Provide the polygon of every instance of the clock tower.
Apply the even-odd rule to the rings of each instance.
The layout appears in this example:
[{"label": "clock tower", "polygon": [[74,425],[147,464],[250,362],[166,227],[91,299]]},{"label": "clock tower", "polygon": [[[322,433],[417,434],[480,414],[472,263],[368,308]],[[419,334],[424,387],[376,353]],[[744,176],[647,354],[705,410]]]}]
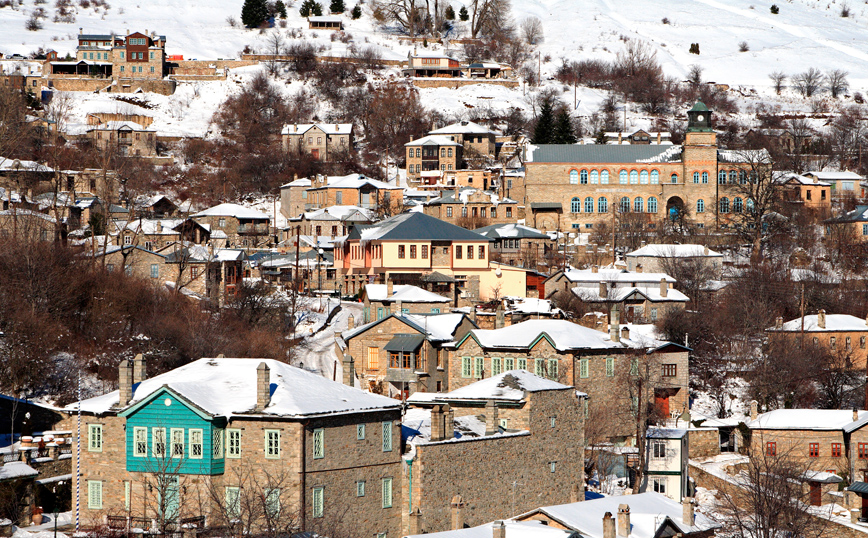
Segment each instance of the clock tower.
[{"label": "clock tower", "polygon": [[688,118],[688,127],[685,135],[683,160],[685,164],[685,178],[692,174],[694,167],[699,168],[703,171],[707,171],[716,178],[717,152],[716,134],[711,127],[711,119],[712,113],[701,101],[697,101],[695,105],[687,112]]},{"label": "clock tower", "polygon": [[688,131],[695,132],[708,132],[712,130],[711,125],[711,112],[701,101],[697,101],[690,111],[688,111]]}]

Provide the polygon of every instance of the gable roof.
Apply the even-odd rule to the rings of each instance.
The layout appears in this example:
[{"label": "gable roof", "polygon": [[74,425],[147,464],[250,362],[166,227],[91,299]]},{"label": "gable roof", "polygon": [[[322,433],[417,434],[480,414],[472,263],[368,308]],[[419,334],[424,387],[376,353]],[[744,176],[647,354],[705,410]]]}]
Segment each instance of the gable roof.
[{"label": "gable roof", "polygon": [[[826,314],[825,328],[819,328],[818,317],[815,313],[815,315],[806,315],[804,318],[804,328],[806,332],[836,332],[840,331],[849,332],[864,332],[868,331],[868,320],[845,314]],[[801,331],[802,325],[802,317],[785,322],[780,329],[774,327],[767,329],[767,331],[794,332]]]},{"label": "gable roof", "polygon": [[453,141],[448,136],[430,135],[407,143],[404,146],[432,145],[439,146],[461,146],[461,144]]},{"label": "gable roof", "polygon": [[665,279],[667,283],[672,284],[678,282],[674,278],[664,273],[636,272],[631,272],[626,270],[608,269],[602,269],[596,272],[590,269],[584,270],[570,270],[557,273],[549,278],[554,278],[562,274],[571,282],[576,283],[584,283],[596,285],[603,281],[610,283],[621,283],[633,285],[659,283],[661,279]]},{"label": "gable roof", "polygon": [[855,209],[842,215],[826,220],[825,223],[843,223],[864,222],[868,222],[868,205],[857,205]]},{"label": "gable roof", "polygon": [[526,370],[511,370],[492,377],[480,380],[442,395],[435,396],[435,400],[475,400],[486,399],[518,401],[524,399],[526,392],[556,391],[572,389],[574,388],[536,375]]},{"label": "gable roof", "polygon": [[422,288],[410,285],[393,285],[393,292],[391,296],[387,296],[387,284],[366,284],[364,290],[369,300],[383,302],[383,301],[394,302],[400,301],[404,303],[446,303],[451,302],[449,298],[428,291]]},{"label": "gable roof", "polygon": [[558,351],[565,351],[581,349],[601,349],[624,348],[622,343],[612,341],[607,333],[592,329],[564,320],[542,319],[538,320],[530,320],[499,329],[476,329],[471,331],[459,342],[458,347],[468,338],[472,337],[481,347],[492,349],[496,348],[523,349],[532,348],[539,339],[544,338]]},{"label": "gable roof", "polygon": [[268,220],[269,216],[254,209],[237,204],[229,203],[223,203],[199,212],[191,216],[192,218],[211,216],[227,216],[234,217],[239,219]]},{"label": "gable roof", "polygon": [[356,226],[348,236],[348,240],[375,241],[411,240],[430,241],[490,241],[487,237],[422,213],[414,212],[400,214],[371,226]]},{"label": "gable roof", "polygon": [[461,121],[430,131],[429,135],[467,134],[497,134],[496,132],[486,127],[470,121]]},{"label": "gable roof", "polygon": [[534,228],[525,225],[514,223],[508,223],[504,224],[496,224],[476,229],[474,232],[493,239],[507,238],[516,239],[550,239],[549,236]]},{"label": "gable roof", "polygon": [[577,538],[575,532],[548,526],[538,521],[519,522],[511,520],[505,520],[501,522],[491,522],[474,527],[439,532],[405,536],[404,538],[491,538],[495,535],[494,526],[500,524],[504,524],[504,538]]},{"label": "gable roof", "polygon": [[[281,135],[302,134],[315,127],[316,127],[325,133],[330,135],[349,134],[353,128],[353,123],[334,124],[322,123],[312,123],[310,124],[285,124],[281,131]],[[340,20],[340,17],[310,17],[309,20],[331,19]]]},{"label": "gable roof", "polygon": [[815,430],[834,431],[839,430],[849,433],[868,424],[868,411],[861,410],[857,411],[857,419],[853,420],[853,410],[805,409],[778,409],[758,415],[757,419],[748,422],[747,426],[753,429],[794,430]]},{"label": "gable roof", "polygon": [[396,319],[421,334],[426,334],[428,339],[433,342],[447,342],[453,339],[456,331],[465,318],[464,313],[426,314],[401,314],[393,313],[386,317],[355,328],[342,334],[344,341],[348,341],[353,338],[382,323],[389,319]]},{"label": "gable roof", "polygon": [[636,296],[640,296],[651,302],[688,302],[689,298],[683,293],[675,289],[667,289],[667,295],[664,297],[660,291],[659,286],[637,287],[618,287],[609,289],[607,295],[601,297],[599,287],[581,286],[571,288],[572,293],[582,301],[587,302],[622,302],[627,300]]}]

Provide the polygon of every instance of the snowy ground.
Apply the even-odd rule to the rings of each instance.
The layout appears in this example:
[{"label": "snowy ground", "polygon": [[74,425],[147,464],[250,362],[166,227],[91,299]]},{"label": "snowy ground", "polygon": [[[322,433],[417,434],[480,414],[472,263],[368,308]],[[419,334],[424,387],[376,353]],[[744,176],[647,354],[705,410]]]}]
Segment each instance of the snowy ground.
[{"label": "snowy ground", "polygon": [[[352,313],[357,327],[363,318],[363,304],[354,302],[341,301],[341,309],[332,320],[332,323],[315,334],[312,333],[320,328],[325,320],[325,313],[313,313],[310,321],[299,328],[299,335],[308,334],[296,349],[293,363],[315,372],[327,378],[341,382],[343,378],[341,359],[335,352],[335,331],[347,331],[348,319]],[[319,300],[310,300],[312,310],[319,310]],[[326,299],[322,299],[323,311],[327,311]],[[332,299],[330,309],[335,307],[336,299]]]},{"label": "snowy ground", "polygon": [[[40,525],[33,525],[26,527],[14,527],[13,538],[54,538],[54,532],[55,524],[54,519],[55,515],[52,513],[43,513],[43,523]],[[73,511],[63,512],[58,514],[57,523],[58,528],[74,524],[74,518],[75,516]],[[57,538],[67,538],[67,534],[58,531]]]}]

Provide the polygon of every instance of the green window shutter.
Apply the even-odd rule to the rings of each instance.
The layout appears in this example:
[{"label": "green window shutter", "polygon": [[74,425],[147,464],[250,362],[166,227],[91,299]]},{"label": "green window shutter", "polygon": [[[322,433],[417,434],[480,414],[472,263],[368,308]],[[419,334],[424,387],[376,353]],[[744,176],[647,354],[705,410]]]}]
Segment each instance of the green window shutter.
[{"label": "green window shutter", "polygon": [[545,377],[545,371],[544,373],[545,365],[545,361],[542,359],[536,359],[534,362],[535,371],[535,375],[541,377]]},{"label": "green window shutter", "polygon": [[365,488],[366,482],[363,480],[359,480],[361,481],[357,481],[357,493],[356,491],[357,497],[364,497],[365,495]]},{"label": "green window shutter", "polygon": [[580,378],[589,378],[589,359],[583,357],[580,361]]},{"label": "green window shutter", "polygon": [[500,375],[499,374],[503,372],[502,371],[502,359],[500,358],[493,358],[492,361],[492,376]]},{"label": "green window shutter", "polygon": [[548,370],[549,378],[553,380],[557,380],[559,375],[558,368],[558,359],[549,359],[548,364]]},{"label": "green window shutter", "polygon": [[382,423],[382,448],[383,452],[392,452],[392,422],[387,421]]},{"label": "green window shutter", "polygon": [[527,359],[525,358],[519,358],[517,361],[517,369],[523,370],[527,370]]},{"label": "green window shutter", "polygon": [[484,374],[484,357],[475,357],[475,368],[474,377],[478,379],[483,378]]},{"label": "green window shutter", "polygon": [[471,357],[462,357],[462,378],[468,378],[472,377],[471,362]]},{"label": "green window shutter", "polygon": [[631,362],[631,369],[630,374],[636,376],[634,375],[638,375],[638,360],[637,358],[633,358]]},{"label": "green window shutter", "polygon": [[614,359],[613,357],[610,357],[606,358],[606,376],[609,377],[613,377],[614,375]]},{"label": "green window shutter", "polygon": [[384,478],[382,481],[382,508],[392,508],[392,478]]},{"label": "green window shutter", "polygon": [[324,457],[324,430],[320,428],[313,431],[313,459],[320,459]]},{"label": "green window shutter", "polygon": [[88,491],[88,509],[103,509],[103,485],[102,481],[87,481]]},{"label": "green window shutter", "polygon": [[313,490],[313,517],[318,518],[323,517],[324,507],[324,487],[314,487]]},{"label": "green window shutter", "polygon": [[271,519],[275,519],[279,517],[281,508],[280,501],[280,488],[265,489],[265,509],[267,517]]}]

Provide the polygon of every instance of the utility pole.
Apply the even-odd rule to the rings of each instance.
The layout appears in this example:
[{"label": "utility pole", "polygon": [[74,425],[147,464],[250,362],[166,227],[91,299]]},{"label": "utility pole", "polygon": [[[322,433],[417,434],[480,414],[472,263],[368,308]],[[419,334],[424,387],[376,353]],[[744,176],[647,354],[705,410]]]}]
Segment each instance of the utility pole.
[{"label": "utility pole", "polygon": [[[804,344],[805,316],[805,306],[804,287],[804,283],[801,283],[800,312],[801,324],[800,349],[802,349]],[[866,398],[868,398],[868,389],[866,389]]]}]

